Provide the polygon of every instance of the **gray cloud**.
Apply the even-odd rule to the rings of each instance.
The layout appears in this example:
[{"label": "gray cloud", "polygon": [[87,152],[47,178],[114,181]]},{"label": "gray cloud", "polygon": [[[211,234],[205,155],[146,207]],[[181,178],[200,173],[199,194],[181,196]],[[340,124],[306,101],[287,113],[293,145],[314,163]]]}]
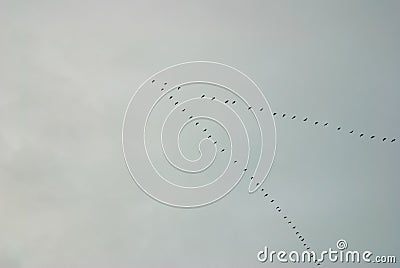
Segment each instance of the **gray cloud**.
[{"label": "gray cloud", "polygon": [[276,111],[328,121],[333,126],[325,129],[286,120],[277,120],[278,144],[276,161],[264,186],[297,224],[312,247],[321,250],[334,246],[338,238],[345,238],[354,249],[369,249],[379,254],[399,254],[398,227],[399,144],[387,144],[337,133],[333,125],[380,136],[399,137],[399,52],[399,3],[395,1],[327,1],[310,1],[299,4],[288,2],[207,1],[200,4],[188,1],[159,2],[55,1],[3,1],[0,11],[0,149],[0,267],[258,267],[256,253],[265,245],[278,249],[301,249],[300,243],[273,207],[259,194],[247,194],[247,182],[240,184],[230,195],[213,205],[196,210],[180,210],[164,206],[147,197],[132,181],[125,167],[121,150],[121,127],[123,114],[129,99],[137,87],[152,74],[172,64],[190,60],[215,60],[237,67],[256,81]]}]

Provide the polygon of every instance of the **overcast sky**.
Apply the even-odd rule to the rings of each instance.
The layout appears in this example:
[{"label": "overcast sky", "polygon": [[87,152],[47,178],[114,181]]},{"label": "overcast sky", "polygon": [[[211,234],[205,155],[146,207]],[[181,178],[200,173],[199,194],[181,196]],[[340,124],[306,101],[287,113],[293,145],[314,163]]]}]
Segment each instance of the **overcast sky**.
[{"label": "overcast sky", "polygon": [[[399,224],[399,143],[382,142],[383,137],[399,139],[400,71],[400,3],[395,1],[173,1],[14,1],[0,0],[0,267],[14,268],[161,267],[264,267],[268,265],[257,263],[256,255],[265,245],[276,250],[303,250],[301,243],[282,217],[260,192],[251,195],[247,193],[248,182],[243,182],[227,197],[210,206],[192,210],[175,209],[158,203],[142,192],[132,180],[126,168],[121,147],[121,124],[128,101],[140,84],[153,74],[170,65],[192,60],[212,60],[234,66],[249,75],[260,87],[275,112],[309,118],[310,122],[277,118],[277,151],[274,166],[263,186],[296,224],[310,246],[318,252],[334,246],[338,239],[346,239],[350,248],[400,257]],[[312,121],[329,122],[328,128],[314,126]],[[354,128],[355,135],[347,134]]]}]

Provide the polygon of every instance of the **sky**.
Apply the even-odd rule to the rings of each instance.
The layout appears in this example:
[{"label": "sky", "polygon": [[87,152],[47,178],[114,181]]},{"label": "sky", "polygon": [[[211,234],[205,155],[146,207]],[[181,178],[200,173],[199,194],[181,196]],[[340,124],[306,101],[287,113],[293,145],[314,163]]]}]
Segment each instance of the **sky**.
[{"label": "sky", "polygon": [[[282,210],[301,232],[310,247],[318,252],[335,247],[337,239],[345,239],[352,250],[370,250],[377,254],[400,256],[399,225],[399,143],[389,141],[400,136],[399,118],[400,53],[399,2],[390,1],[162,1],[13,1],[1,0],[0,8],[0,268],[73,267],[263,267],[269,264],[257,262],[257,252],[267,246],[272,249],[303,250],[302,244],[274,204],[279,204]],[[268,101],[275,116],[277,146],[274,164],[263,186],[273,203],[260,192],[248,194],[248,181],[242,180],[230,194],[214,204],[196,209],[182,209],[166,206],[148,197],[133,181],[126,167],[121,144],[122,122],[129,100],[143,82],[157,72],[169,66],[193,60],[217,61],[238,68],[256,82]]]}]

